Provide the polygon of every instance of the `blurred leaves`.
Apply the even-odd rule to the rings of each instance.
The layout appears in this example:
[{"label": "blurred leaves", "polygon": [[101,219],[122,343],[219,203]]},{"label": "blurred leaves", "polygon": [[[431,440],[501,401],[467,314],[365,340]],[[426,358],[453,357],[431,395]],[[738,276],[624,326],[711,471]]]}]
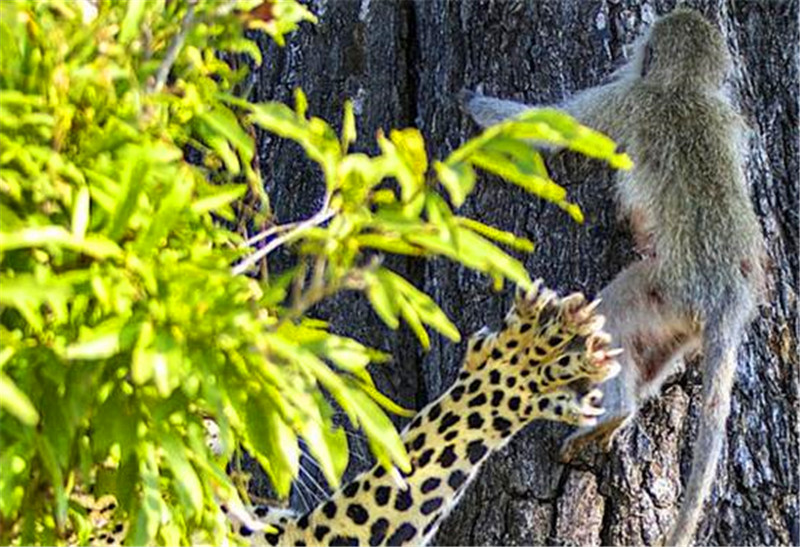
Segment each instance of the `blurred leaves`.
[{"label": "blurred leaves", "polygon": [[[609,140],[555,111],[535,111],[486,131],[441,161],[429,160],[422,134],[413,127],[376,134],[375,156],[349,150],[359,135],[352,104],[345,103],[340,132],[311,114],[305,94],[297,89],[294,108],[277,102],[252,104],[236,96],[246,63],[223,61],[220,51],[244,54],[261,63],[260,49],[243,31],[260,28],[280,43],[298,24],[315,18],[295,0],[251,0],[179,2],[159,0],[96,3],[16,0],[0,2],[0,446],[0,543],[65,543],[72,530],[86,531],[86,520],[69,502],[79,493],[110,494],[118,499],[120,516],[129,519],[131,543],[189,543],[199,530],[215,545],[229,532],[214,500],[236,494],[224,465],[243,446],[262,464],[279,494],[286,495],[299,470],[299,438],[305,441],[328,481],[336,486],[348,460],[347,437],[333,421],[335,406],[363,430],[379,463],[408,470],[408,456],[386,413],[410,414],[380,393],[372,382],[368,365],[387,361],[387,356],[355,340],[332,334],[324,323],[307,316],[312,306],[342,290],[364,291],[377,316],[392,329],[406,322],[426,349],[430,345],[430,328],[456,342],[461,336],[452,322],[430,297],[381,262],[382,252],[422,257],[444,256],[490,276],[498,288],[506,281],[528,286],[530,279],[521,262],[498,245],[525,253],[534,249],[531,241],[456,214],[477,184],[476,167],[500,176],[580,218],[580,211],[548,175],[540,156],[525,142],[538,140],[569,147],[623,168],[626,164]],[[273,218],[258,170],[254,137],[257,127],[294,141],[321,167],[326,196],[321,210],[307,220],[281,225]],[[219,458],[206,448],[204,421],[209,417],[219,426],[223,453]],[[270,252],[289,246],[297,259],[287,272],[271,271]],[[170,74],[162,88],[151,84],[164,69]],[[260,267],[261,279],[234,274]],[[251,223],[241,221],[244,201]]]}]

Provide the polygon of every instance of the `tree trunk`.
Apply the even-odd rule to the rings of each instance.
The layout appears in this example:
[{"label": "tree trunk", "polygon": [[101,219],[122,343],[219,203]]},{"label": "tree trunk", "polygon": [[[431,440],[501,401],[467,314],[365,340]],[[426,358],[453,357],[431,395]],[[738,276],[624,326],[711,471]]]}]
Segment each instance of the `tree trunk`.
[{"label": "tree trunk", "polygon": [[[256,98],[291,101],[291,90],[298,85],[308,93],[310,112],[331,121],[340,119],[344,99],[355,100],[361,149],[375,152],[374,131],[415,125],[424,133],[432,157],[441,158],[478,130],[456,107],[455,92],[482,84],[484,93],[536,103],[555,103],[577,90],[597,84],[625,59],[624,47],[654,18],[673,9],[675,1],[617,0],[466,1],[422,0],[415,2],[317,0],[309,5],[321,20],[291,36],[285,50],[266,44],[265,64],[256,75]],[[698,0],[690,3],[722,28],[736,64],[730,92],[752,129],[748,173],[755,205],[770,249],[771,275],[768,298],[742,344],[727,438],[713,492],[695,542],[699,544],[800,544],[798,424],[798,156],[798,2]],[[610,454],[588,453],[571,465],[559,464],[555,455],[568,427],[537,422],[490,461],[436,538],[438,544],[652,544],[667,530],[678,508],[682,482],[687,479],[700,402],[701,375],[693,364],[668,383],[659,398],[647,404],[634,424],[616,441]],[[461,211],[482,221],[533,239],[538,249],[524,259],[531,274],[563,292],[579,290],[593,296],[635,257],[630,236],[614,215],[612,173],[601,166],[562,153],[547,160],[552,174],[583,209],[587,221],[578,226],[557,208],[487,176]],[[431,351],[423,354],[408,330],[390,331],[381,326],[362,296],[344,295],[316,310],[338,330],[394,354],[396,362],[373,370],[380,388],[404,406],[420,408],[454,381],[465,348],[435,337]],[[493,293],[488,280],[444,260],[425,262],[394,259],[392,265],[433,296],[465,334],[500,321],[510,303],[512,287]],[[322,188],[319,172],[299,160],[300,148],[265,135],[260,144],[264,179],[281,221],[307,216],[319,207]],[[294,503],[302,506],[311,493],[295,493]]]}]

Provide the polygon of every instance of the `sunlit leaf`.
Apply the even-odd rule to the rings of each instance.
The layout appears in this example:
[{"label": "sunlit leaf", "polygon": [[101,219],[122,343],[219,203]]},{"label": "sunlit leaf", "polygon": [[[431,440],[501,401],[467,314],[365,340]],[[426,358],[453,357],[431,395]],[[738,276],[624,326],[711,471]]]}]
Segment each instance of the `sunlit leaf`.
[{"label": "sunlit leaf", "polygon": [[148,169],[148,165],[141,148],[132,148],[126,152],[124,165],[120,180],[120,188],[121,196],[112,215],[111,222],[108,228],[107,235],[110,239],[115,241],[119,239],[127,228],[136,206],[140,193],[145,187],[142,182],[146,175]]},{"label": "sunlit leaf", "polygon": [[349,453],[347,436],[343,428],[335,426],[331,423],[332,412],[330,406],[320,391],[313,395],[316,406],[308,409],[309,415],[302,425],[300,432],[308,447],[329,485],[337,487],[347,466]]},{"label": "sunlit leaf", "polygon": [[392,286],[398,295],[403,297],[400,301],[401,312],[406,319],[410,321],[410,325],[421,340],[426,348],[428,347],[427,336],[419,336],[423,331],[419,322],[422,321],[431,326],[455,342],[460,341],[460,334],[455,326],[443,312],[428,295],[419,290],[401,276],[387,269],[381,269],[377,274],[387,285]]},{"label": "sunlit leaf", "polygon": [[230,204],[243,196],[247,190],[247,186],[243,185],[230,185],[226,186],[215,187],[213,194],[194,201],[191,206],[192,211],[199,214],[210,211],[214,211]]},{"label": "sunlit leaf", "polygon": [[291,428],[286,424],[273,406],[267,400],[253,399],[247,403],[247,419],[248,437],[252,445],[257,451],[257,457],[267,472],[278,495],[284,496],[288,495],[292,480],[296,477],[299,471],[299,449],[295,435]]},{"label": "sunlit leaf", "polygon": [[139,475],[142,491],[136,513],[136,519],[131,532],[131,542],[135,545],[143,545],[151,543],[157,532],[161,518],[163,502],[158,484],[159,478],[155,447],[151,444],[145,443],[141,448],[139,468]]},{"label": "sunlit leaf", "polygon": [[137,384],[143,384],[149,381],[154,375],[156,354],[152,347],[154,336],[154,328],[151,322],[147,321],[142,324],[137,342],[133,351],[131,367],[132,380]]},{"label": "sunlit leaf", "polygon": [[386,325],[393,329],[399,328],[399,307],[394,299],[390,297],[391,282],[386,283],[381,276],[375,275],[370,275],[366,278],[367,284],[367,295],[373,308]]},{"label": "sunlit leaf", "polygon": [[67,245],[72,242],[72,235],[63,226],[42,226],[44,227],[28,228],[9,233],[0,232],[0,250],[11,250],[21,248],[41,246],[48,244],[58,244]]},{"label": "sunlit leaf", "polygon": [[380,409],[372,399],[361,390],[354,389],[349,392],[349,397],[353,404],[359,423],[367,437],[379,463],[387,467],[393,464],[406,472],[410,471],[411,465],[408,455],[398,433],[386,415]]},{"label": "sunlit leaf", "polygon": [[239,153],[245,162],[249,162],[253,159],[255,145],[252,138],[244,130],[234,114],[229,110],[222,106],[218,106],[210,111],[199,115],[199,119],[206,123],[212,131],[229,141]]},{"label": "sunlit leaf", "polygon": [[458,224],[476,232],[484,236],[514,248],[523,252],[532,252],[534,249],[534,244],[528,239],[519,237],[512,233],[495,228],[466,217],[457,217]]},{"label": "sunlit leaf", "polygon": [[342,126],[342,147],[343,151],[346,151],[352,143],[356,141],[357,137],[356,124],[353,105],[352,101],[347,100],[344,105],[344,110]]},{"label": "sunlit leaf", "polygon": [[357,236],[356,240],[361,247],[370,248],[390,253],[417,256],[422,256],[425,254],[423,250],[413,245],[402,239],[395,237],[378,234],[367,233]]},{"label": "sunlit leaf", "polygon": [[299,86],[294,92],[295,106],[295,110],[299,119],[305,119],[307,114],[308,104],[307,98],[305,94]]},{"label": "sunlit leaf", "polygon": [[388,411],[394,414],[406,417],[413,417],[417,413],[413,410],[404,408],[395,403],[376,389],[371,383],[362,383],[357,387],[366,393],[382,407]]},{"label": "sunlit leaf", "polygon": [[49,475],[51,484],[54,491],[55,499],[55,512],[56,520],[59,526],[64,526],[66,519],[68,498],[64,488],[63,472],[59,464],[56,451],[45,435],[36,435],[36,443],[38,454],[42,461],[43,466]]},{"label": "sunlit leaf", "polygon": [[248,39],[235,39],[226,42],[222,45],[226,50],[238,53],[243,53],[249,55],[253,60],[256,66],[260,66],[263,63],[261,51],[256,42]]},{"label": "sunlit leaf", "polygon": [[441,183],[446,188],[455,207],[460,207],[475,185],[476,179],[474,171],[470,165],[464,162],[455,163],[450,165],[440,162],[435,162],[434,167]]},{"label": "sunlit leaf", "polygon": [[79,240],[83,240],[85,236],[89,221],[90,194],[87,186],[81,186],[76,194],[71,225],[72,225],[72,233],[75,238]]},{"label": "sunlit leaf", "polygon": [[118,353],[123,346],[121,338],[122,330],[126,321],[122,318],[113,318],[93,328],[86,328],[76,343],[70,345],[66,348],[65,355],[66,359],[103,359]]},{"label": "sunlit leaf", "polygon": [[199,477],[188,459],[183,442],[170,434],[165,433],[160,436],[161,448],[178,486],[178,490],[182,503],[190,508],[193,513],[198,513],[202,510],[203,498],[203,492]]},{"label": "sunlit leaf", "polygon": [[24,424],[30,426],[35,425],[39,419],[39,414],[26,395],[15,385],[13,381],[4,374],[0,373],[0,407],[9,412]]},{"label": "sunlit leaf", "polygon": [[119,38],[120,44],[125,45],[131,41],[135,34],[139,32],[141,23],[145,8],[146,0],[129,0],[127,4],[127,9],[121,27]]},{"label": "sunlit leaf", "polygon": [[53,312],[61,317],[66,316],[68,299],[73,295],[73,288],[67,280],[56,278],[23,274],[15,277],[0,276],[2,287],[0,291],[0,304],[16,308],[34,329],[41,330],[45,323],[45,315],[41,307],[46,304],[50,306]]}]

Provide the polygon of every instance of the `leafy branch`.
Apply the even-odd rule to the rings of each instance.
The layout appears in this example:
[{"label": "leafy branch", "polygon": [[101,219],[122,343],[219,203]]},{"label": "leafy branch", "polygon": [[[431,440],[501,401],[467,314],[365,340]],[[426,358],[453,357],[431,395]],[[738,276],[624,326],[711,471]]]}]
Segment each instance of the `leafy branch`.
[{"label": "leafy branch", "polygon": [[[79,502],[86,493],[113,496],[131,525],[131,543],[221,543],[228,531],[217,501],[237,496],[224,465],[243,447],[260,462],[279,494],[286,494],[299,469],[298,439],[304,439],[328,482],[337,484],[348,460],[346,433],[333,423],[332,399],[354,426],[362,428],[379,463],[407,469],[408,456],[387,414],[405,412],[376,390],[367,367],[386,356],[356,340],[336,335],[307,313],[317,303],[343,290],[364,291],[377,316],[392,329],[405,321],[427,348],[430,328],[455,341],[461,335],[436,302],[382,262],[382,254],[448,258],[502,282],[531,283],[524,266],[500,247],[529,252],[533,242],[456,214],[477,183],[477,169],[496,174],[580,218],[579,210],[549,176],[538,153],[525,144],[529,139],[553,142],[624,167],[625,161],[606,138],[553,111],[535,111],[486,131],[439,162],[429,160],[421,132],[412,128],[377,134],[378,155],[348,152],[357,135],[352,105],[346,102],[340,135],[325,121],[309,115],[305,95],[298,89],[294,109],[280,103],[253,104],[233,94],[246,72],[219,58],[218,51],[246,54],[261,63],[259,46],[242,34],[247,29],[264,30],[278,42],[312,14],[293,0],[228,0],[100,2],[87,25],[77,7],[57,0],[0,1],[0,442],[0,544],[86,543],[92,526]],[[257,167],[255,127],[295,141],[322,170],[326,199],[320,210],[306,220],[281,225],[272,217]],[[236,204],[249,195],[260,218],[273,226],[248,238],[218,220],[237,221]],[[277,247],[286,247],[297,257],[294,267],[258,280],[242,274],[267,261]],[[204,422],[210,417],[219,427],[219,455],[206,447]]]}]

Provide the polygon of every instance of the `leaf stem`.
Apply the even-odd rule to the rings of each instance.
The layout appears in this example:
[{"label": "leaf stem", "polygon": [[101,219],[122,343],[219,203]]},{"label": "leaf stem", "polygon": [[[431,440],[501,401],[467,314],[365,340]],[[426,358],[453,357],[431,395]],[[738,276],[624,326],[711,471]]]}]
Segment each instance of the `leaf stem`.
[{"label": "leaf stem", "polygon": [[151,87],[151,92],[160,92],[166,83],[170,71],[185,41],[185,39],[194,21],[196,0],[190,0],[187,10],[181,22],[181,27],[179,33],[174,36],[167,52],[158,69],[155,81]]}]

